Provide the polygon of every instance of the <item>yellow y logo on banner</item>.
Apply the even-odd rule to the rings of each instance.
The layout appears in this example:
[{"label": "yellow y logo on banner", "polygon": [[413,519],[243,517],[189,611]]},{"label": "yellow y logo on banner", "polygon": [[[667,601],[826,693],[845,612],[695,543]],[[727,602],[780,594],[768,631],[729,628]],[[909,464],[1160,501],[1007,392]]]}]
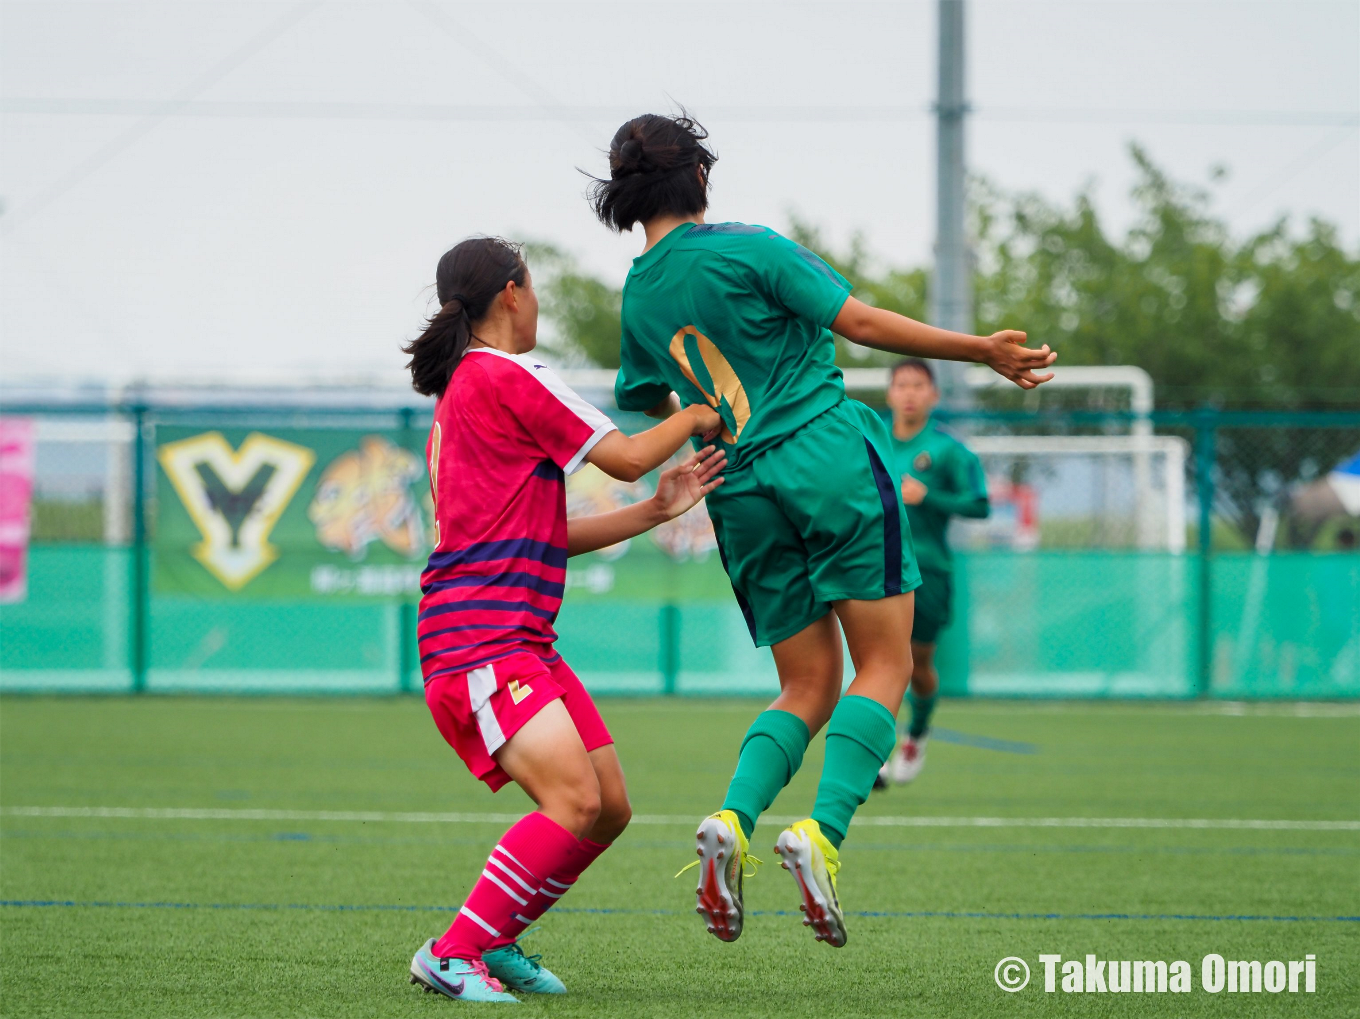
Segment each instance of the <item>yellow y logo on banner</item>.
[{"label": "yellow y logo on banner", "polygon": [[233,450],[220,432],[213,431],[162,446],[157,453],[159,461],[204,540],[193,548],[192,554],[230,590],[237,591],[278,558],[278,550],[266,540],[315,461],[313,450],[257,433],[249,434],[238,450]]}]

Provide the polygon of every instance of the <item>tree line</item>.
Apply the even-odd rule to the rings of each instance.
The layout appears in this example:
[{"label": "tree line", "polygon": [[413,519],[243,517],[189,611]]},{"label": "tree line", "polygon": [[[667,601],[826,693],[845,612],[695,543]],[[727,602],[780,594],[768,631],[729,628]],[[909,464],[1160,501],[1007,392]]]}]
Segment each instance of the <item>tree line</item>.
[{"label": "tree line", "polygon": [[[1360,253],[1345,250],[1335,226],[1314,217],[1299,228],[1283,217],[1269,228],[1239,240],[1213,210],[1213,189],[1174,181],[1135,145],[1134,222],[1118,237],[1103,224],[1089,190],[1062,204],[1032,192],[1007,192],[980,178],[971,185],[971,224],[976,254],[975,307],[977,332],[1024,327],[1034,342],[1048,342],[1067,365],[1137,364],[1152,374],[1160,408],[1185,408],[1207,404],[1229,409],[1322,409],[1360,406]],[[558,354],[604,367],[618,366],[620,288],[583,270],[570,255],[547,244],[529,246],[547,319],[556,327]],[[793,218],[785,233],[819,254],[852,282],[859,299],[920,319],[927,318],[930,276],[927,266],[890,266],[875,258],[862,234],[837,251],[812,224]],[[873,366],[891,358],[838,340],[838,359],[846,365]]]}]

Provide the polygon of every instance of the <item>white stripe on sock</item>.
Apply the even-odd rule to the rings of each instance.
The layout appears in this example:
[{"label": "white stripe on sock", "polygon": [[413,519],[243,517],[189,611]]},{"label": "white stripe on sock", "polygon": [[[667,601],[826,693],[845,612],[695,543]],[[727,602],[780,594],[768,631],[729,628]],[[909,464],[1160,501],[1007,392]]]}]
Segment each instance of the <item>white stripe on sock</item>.
[{"label": "white stripe on sock", "polygon": [[[537,889],[532,885],[526,882],[513,871],[498,860],[494,853],[488,858],[488,862],[495,865],[524,889],[526,893],[531,895],[535,893]],[[531,873],[529,877],[534,877]]]},{"label": "white stripe on sock", "polygon": [[459,913],[467,917],[480,926],[494,937],[501,937],[501,933],[472,911],[465,906],[460,907]]},{"label": "white stripe on sock", "polygon": [[539,893],[555,899],[559,899],[566,893],[558,893],[552,892],[544,888],[539,888]]},{"label": "white stripe on sock", "polygon": [[560,889],[564,892],[568,890],[572,887],[572,883],[564,883],[548,878],[545,879],[546,883]]},{"label": "white stripe on sock", "polygon": [[525,865],[510,853],[503,848],[499,843],[495,847],[495,851],[499,851],[521,868],[526,873],[533,873]]},{"label": "white stripe on sock", "polygon": [[527,900],[521,897],[517,894],[503,881],[487,869],[483,869],[482,876],[496,884],[502,891],[522,906],[527,906]]},{"label": "white stripe on sock", "polygon": [[517,913],[511,915],[515,920],[526,925],[532,923],[533,921]]}]

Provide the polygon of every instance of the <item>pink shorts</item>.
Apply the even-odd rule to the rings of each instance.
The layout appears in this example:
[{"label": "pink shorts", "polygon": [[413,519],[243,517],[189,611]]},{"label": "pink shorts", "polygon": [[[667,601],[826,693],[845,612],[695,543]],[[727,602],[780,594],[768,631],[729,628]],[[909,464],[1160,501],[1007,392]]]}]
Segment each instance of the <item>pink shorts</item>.
[{"label": "pink shorts", "polygon": [[614,742],[588,692],[568,665],[555,652],[546,660],[541,654],[527,648],[470,671],[437,676],[425,686],[425,699],[440,732],[474,775],[495,791],[511,780],[493,756],[528,720],[554,699],[562,700],[588,752]]}]

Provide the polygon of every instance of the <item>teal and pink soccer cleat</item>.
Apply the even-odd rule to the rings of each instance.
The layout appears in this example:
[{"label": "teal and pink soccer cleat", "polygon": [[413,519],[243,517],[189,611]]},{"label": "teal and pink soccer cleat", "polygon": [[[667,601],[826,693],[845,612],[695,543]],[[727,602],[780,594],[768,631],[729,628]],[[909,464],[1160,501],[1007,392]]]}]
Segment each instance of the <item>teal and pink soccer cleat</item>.
[{"label": "teal and pink soccer cleat", "polygon": [[518,1003],[518,999],[504,990],[500,981],[489,974],[487,965],[482,962],[451,958],[441,958],[433,954],[435,939],[431,938],[413,957],[410,970],[410,982],[421,986],[428,992],[437,992],[455,1000],[492,1003]]},{"label": "teal and pink soccer cleat", "polygon": [[566,994],[566,987],[558,977],[540,963],[541,955],[526,956],[518,942],[484,953],[482,959],[490,975],[512,990],[522,992],[553,994]]}]

